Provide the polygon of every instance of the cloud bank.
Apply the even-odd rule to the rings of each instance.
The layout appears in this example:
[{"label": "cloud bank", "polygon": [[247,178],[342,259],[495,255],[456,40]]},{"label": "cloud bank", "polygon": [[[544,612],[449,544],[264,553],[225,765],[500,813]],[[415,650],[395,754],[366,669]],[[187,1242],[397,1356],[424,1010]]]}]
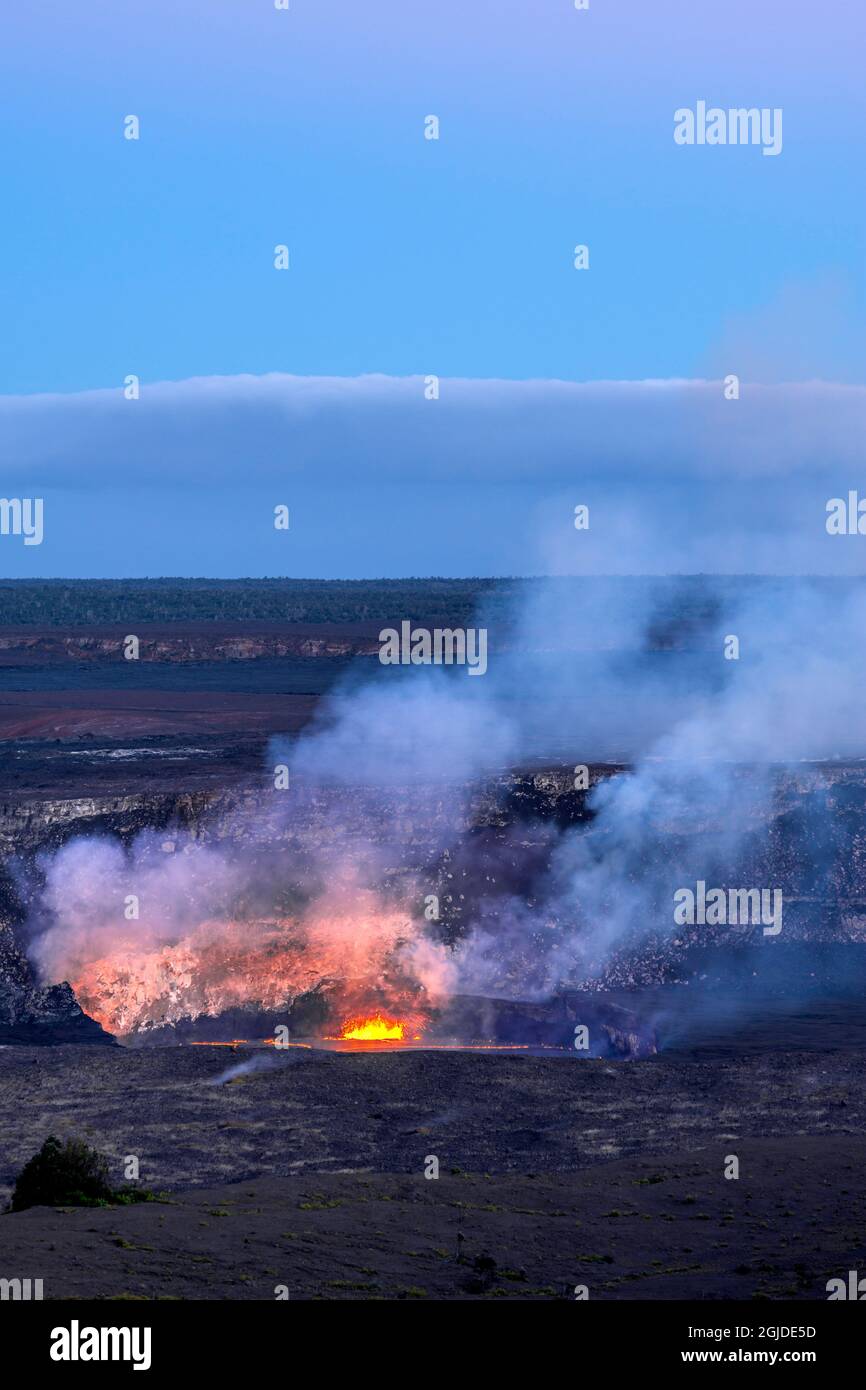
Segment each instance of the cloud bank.
[{"label": "cloud bank", "polygon": [[719,467],[740,479],[828,473],[859,465],[866,417],[866,387],[817,382],[741,386],[740,400],[726,400],[721,381],[572,382],[441,379],[438,399],[425,398],[425,377],[300,377],[278,374],[213,377],[141,385],[140,400],[126,400],[121,387],[68,395],[0,397],[0,442],[7,471],[42,485],[98,485],[116,482],[121,465],[129,481],[237,482],[251,478],[353,478],[451,481],[572,480],[577,472],[629,478],[651,469],[657,478],[716,478]]},{"label": "cloud bank", "polygon": [[[82,394],[0,397],[4,495],[46,496],[46,539],[54,544],[64,525],[70,534],[57,550],[29,560],[30,573],[92,574],[93,554],[75,552],[83,506],[107,534],[122,527],[124,510],[135,497],[141,573],[224,573],[227,554],[234,574],[288,573],[342,577],[435,573],[680,573],[685,572],[854,573],[864,569],[859,538],[826,535],[826,502],[858,486],[866,421],[866,387],[819,381],[783,384],[740,383],[739,399],[727,399],[722,380],[601,382],[441,379],[434,388],[426,377],[301,377],[273,374],[141,384],[140,399],[127,400],[121,386]],[[298,509],[290,556],[275,543],[269,510],[280,502]],[[590,506],[591,527],[576,534],[573,508]]]}]

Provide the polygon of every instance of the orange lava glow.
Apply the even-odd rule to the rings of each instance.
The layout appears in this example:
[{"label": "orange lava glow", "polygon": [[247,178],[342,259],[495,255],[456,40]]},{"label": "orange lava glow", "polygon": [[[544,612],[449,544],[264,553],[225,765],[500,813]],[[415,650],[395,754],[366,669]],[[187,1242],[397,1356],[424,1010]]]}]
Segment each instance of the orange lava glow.
[{"label": "orange lava glow", "polygon": [[[230,1047],[235,1050],[240,1046],[276,1046],[276,1040],[271,1037],[258,1040],[238,1039],[226,1041],[192,1040],[190,1045],[204,1047]],[[304,1043],[280,1042],[280,1048],[301,1048],[307,1050],[312,1050],[312,1044]]]},{"label": "orange lava glow", "polygon": [[426,1022],[426,1013],[449,991],[450,953],[425,941],[409,915],[383,906],[372,893],[356,890],[349,909],[342,900],[331,909],[323,905],[304,919],[272,918],[253,921],[205,920],[177,935],[154,928],[138,937],[124,926],[94,934],[103,954],[91,955],[89,938],[75,938],[75,959],[58,955],[51,970],[72,984],[82,1009],[118,1037],[236,1009],[279,1013],[300,997],[321,994],[332,1017],[351,1020],[349,1027],[383,1026],[384,1032],[343,1033],[344,1039],[356,1041],[416,1041]]},{"label": "orange lava glow", "polygon": [[403,1041],[405,1036],[404,1024],[399,1021],[388,1020],[380,1014],[367,1018],[353,1018],[345,1023],[339,1036],[340,1040],[375,1041]]}]

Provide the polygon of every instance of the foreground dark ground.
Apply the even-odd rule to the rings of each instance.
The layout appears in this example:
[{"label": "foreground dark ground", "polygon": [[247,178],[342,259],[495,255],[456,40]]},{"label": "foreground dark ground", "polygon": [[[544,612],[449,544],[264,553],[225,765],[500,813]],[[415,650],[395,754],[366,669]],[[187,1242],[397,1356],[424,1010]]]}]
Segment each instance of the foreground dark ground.
[{"label": "foreground dark ground", "polygon": [[[157,1202],[111,1209],[37,1210],[0,1217],[0,1276],[44,1278],[46,1297],[274,1298],[280,1284],[295,1298],[558,1298],[585,1283],[592,1298],[826,1298],[825,1281],[866,1264],[866,1198],[860,1178],[866,1159],[866,1054],[848,1004],[829,1030],[817,1005],[791,1041],[825,1038],[825,1051],[778,1051],[779,1030],[740,1030],[736,1043],[718,1029],[649,1060],[617,1063],[572,1058],[449,1053],[333,1054],[197,1047],[134,1049],[9,1047],[0,1052],[0,1177],[7,1194],[17,1172],[48,1134],[82,1136],[112,1158],[112,1174],[121,1181],[124,1155],[139,1156],[142,1184],[164,1196]],[[725,1159],[739,1157],[740,1179],[724,1179]],[[439,1180],[423,1177],[429,1155],[439,1159]]]},{"label": "foreground dark ground", "polygon": [[253,1180],[173,1195],[164,1203],[100,1210],[39,1208],[0,1219],[0,1260],[4,1274],[43,1278],[45,1298],[220,1299],[274,1299],[281,1284],[293,1299],[573,1299],[576,1285],[586,1285],[590,1299],[826,1299],[826,1282],[866,1263],[866,1200],[860,1179],[866,1157],[866,1140],[830,1137],[736,1142],[742,1178],[727,1182],[722,1175],[722,1155],[733,1146],[715,1144],[686,1153],[621,1160],[574,1174],[463,1174],[444,1171],[437,1182],[415,1174],[322,1174]]},{"label": "foreground dark ground", "polygon": [[0,1197],[8,1195],[18,1170],[48,1135],[82,1136],[113,1159],[113,1177],[122,1181],[121,1159],[137,1154],[144,1186],[174,1190],[263,1177],[346,1171],[419,1173],[428,1154],[437,1154],[442,1167],[471,1172],[573,1172],[623,1157],[694,1149],[716,1142],[728,1153],[736,1138],[866,1136],[866,1053],[852,1025],[845,1029],[853,1044],[820,1051],[779,1049],[781,1021],[776,1019],[776,1034],[763,1038],[760,1019],[746,1051],[716,1030],[691,1045],[639,1061],[581,1060],[575,1056],[411,1051],[358,1053],[190,1046],[161,1048],[9,1047],[0,1050]]}]

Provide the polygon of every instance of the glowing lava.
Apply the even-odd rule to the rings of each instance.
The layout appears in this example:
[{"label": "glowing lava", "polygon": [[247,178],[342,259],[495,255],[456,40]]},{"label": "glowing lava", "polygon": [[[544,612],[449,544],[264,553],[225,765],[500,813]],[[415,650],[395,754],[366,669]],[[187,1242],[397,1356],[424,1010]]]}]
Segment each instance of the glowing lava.
[{"label": "glowing lava", "polygon": [[380,1014],[367,1018],[353,1018],[344,1024],[339,1040],[376,1041],[402,1041],[405,1036],[404,1024],[399,1021],[390,1021]]},{"label": "glowing lava", "polygon": [[[424,1028],[425,1016],[416,1016],[420,1004],[429,1009],[450,992],[452,970],[450,950],[425,940],[417,925],[400,910],[384,908],[373,894],[358,893],[351,912],[319,905],[306,919],[205,920],[183,932],[155,928],[139,942],[127,933],[126,927],[78,935],[74,960],[60,953],[50,962],[54,977],[69,980],[84,1011],[115,1035],[123,1036],[202,1017],[213,1018],[234,1009],[273,1013],[289,1009],[301,996],[323,995],[335,1020],[350,1020],[346,1028],[382,1026],[385,1032],[343,1032],[345,1040],[396,1042],[411,1039]],[[91,946],[98,941],[104,954],[94,957]]]}]

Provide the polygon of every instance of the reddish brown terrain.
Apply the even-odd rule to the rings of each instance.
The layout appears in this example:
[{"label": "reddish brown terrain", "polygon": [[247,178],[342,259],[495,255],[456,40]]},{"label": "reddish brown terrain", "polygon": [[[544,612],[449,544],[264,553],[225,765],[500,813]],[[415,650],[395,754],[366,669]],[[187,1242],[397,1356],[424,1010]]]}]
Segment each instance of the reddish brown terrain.
[{"label": "reddish brown terrain", "polygon": [[[84,626],[66,629],[2,626],[0,634],[0,739],[61,739],[246,732],[266,735],[277,732],[297,733],[309,719],[321,686],[320,671],[330,678],[352,657],[371,657],[378,649],[379,623],[317,624],[217,623]],[[288,684],[312,685],[310,692],[256,690],[255,663],[268,663],[269,685],[280,682],[273,663],[285,662]],[[139,662],[124,660],[124,639],[132,632],[140,640]],[[247,662],[244,691],[234,688],[236,667]],[[153,668],[166,669],[166,682],[162,686]],[[146,672],[146,689],[136,689],[137,677]],[[204,682],[198,677],[203,663],[211,668]],[[191,667],[185,690],[182,667]],[[223,682],[219,680],[218,668],[228,674]]]},{"label": "reddish brown terrain", "polygon": [[318,698],[310,695],[249,695],[231,692],[188,692],[149,690],[145,692],[64,690],[42,695],[26,692],[0,691],[0,739],[83,739],[246,732],[266,735],[279,732],[296,733],[308,722]]}]

